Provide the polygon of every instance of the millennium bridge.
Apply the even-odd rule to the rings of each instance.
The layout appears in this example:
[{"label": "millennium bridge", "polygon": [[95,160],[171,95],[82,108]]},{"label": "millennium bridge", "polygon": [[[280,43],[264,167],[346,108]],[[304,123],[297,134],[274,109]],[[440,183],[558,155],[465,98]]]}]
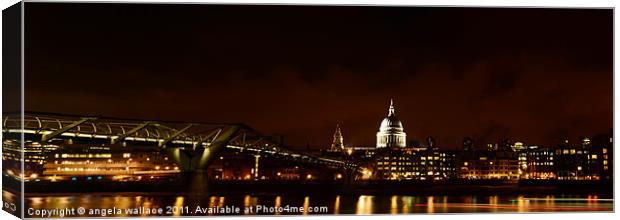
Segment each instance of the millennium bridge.
[{"label": "millennium bridge", "polygon": [[114,148],[146,148],[158,150],[168,155],[180,168],[182,172],[191,176],[206,175],[206,170],[213,160],[219,156],[224,150],[231,150],[244,154],[291,162],[341,170],[345,175],[345,180],[353,178],[358,170],[358,164],[339,158],[334,158],[312,155],[287,148],[270,136],[261,135],[258,131],[247,125],[235,123],[199,123],[126,119],[106,117],[57,114],[52,113],[26,112],[23,116],[19,114],[5,114],[2,123],[2,131],[5,139],[21,140],[25,143],[53,144],[61,147],[99,146]]}]

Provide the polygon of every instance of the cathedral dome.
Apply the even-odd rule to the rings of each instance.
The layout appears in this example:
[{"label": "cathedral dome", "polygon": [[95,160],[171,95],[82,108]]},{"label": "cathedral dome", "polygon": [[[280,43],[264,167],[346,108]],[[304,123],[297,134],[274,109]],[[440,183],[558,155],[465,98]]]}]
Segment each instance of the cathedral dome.
[{"label": "cathedral dome", "polygon": [[396,118],[394,105],[392,99],[389,108],[388,116],[383,119],[380,126],[379,131],[377,134],[377,148],[390,147],[406,147],[406,134],[403,128],[402,122]]},{"label": "cathedral dome", "polygon": [[392,116],[385,117],[381,123],[380,128],[379,130],[383,132],[397,131],[401,131],[401,133],[404,129],[403,128],[402,122],[392,115]]},{"label": "cathedral dome", "polygon": [[401,121],[396,118],[395,113],[395,109],[393,105],[393,101],[391,99],[391,101],[387,118],[386,116],[381,123],[379,131],[382,132],[392,132],[396,131],[398,132],[402,132],[404,131],[403,126]]}]

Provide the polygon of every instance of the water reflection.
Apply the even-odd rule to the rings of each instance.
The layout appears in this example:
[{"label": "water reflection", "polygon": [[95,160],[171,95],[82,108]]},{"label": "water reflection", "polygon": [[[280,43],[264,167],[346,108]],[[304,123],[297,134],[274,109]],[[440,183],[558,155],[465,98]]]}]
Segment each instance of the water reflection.
[{"label": "water reflection", "polygon": [[490,212],[497,212],[499,207],[498,204],[498,196],[491,196],[487,199],[489,200],[489,205],[491,208]]},{"label": "water reflection", "polygon": [[390,207],[391,212],[389,213],[394,214],[398,214],[398,196],[392,196],[391,199],[391,209]]},{"label": "water reflection", "polygon": [[434,213],[434,197],[430,196],[428,197],[427,198],[427,213]]},{"label": "water reflection", "polygon": [[303,214],[306,215],[308,214],[308,210],[310,205],[309,199],[311,198],[307,196],[304,199],[303,207],[304,209]]},{"label": "water reflection", "polygon": [[[274,207],[278,208],[281,207],[282,207],[281,202],[281,196],[277,196],[275,199],[275,202]],[[275,212],[276,215],[280,215],[280,212]]]},{"label": "water reflection", "polygon": [[340,196],[336,196],[334,204],[333,214],[339,214],[340,212]]},{"label": "water reflection", "polygon": [[[33,196],[26,198],[26,206],[35,209],[47,209],[71,207],[99,208],[113,208],[124,209],[142,207],[146,209],[153,208],[178,207],[176,211],[163,214],[172,216],[195,215],[219,215],[223,213],[210,213],[200,214],[183,212],[182,207],[188,207],[188,211],[194,211],[196,206],[222,207],[226,206],[249,207],[260,205],[277,208],[290,207],[303,207],[303,211],[296,213],[279,212],[265,213],[257,213],[270,215],[315,214],[358,214],[362,215],[375,214],[438,213],[506,212],[551,212],[574,211],[605,211],[609,212],[613,210],[613,199],[603,198],[599,195],[571,196],[544,195],[540,196],[503,196],[497,195],[481,197],[473,196],[417,196],[395,195],[361,195],[357,196],[347,195],[302,196],[284,195],[216,195],[200,198],[175,195],[152,195],[135,193],[126,195],[104,194],[79,194],[65,195]],[[114,216],[150,216],[147,212],[134,215],[122,213]],[[324,211],[320,212],[308,211],[314,207],[325,207]],[[3,200],[8,201],[14,199],[3,193]]]},{"label": "water reflection", "polygon": [[402,213],[405,214],[409,213],[410,211],[410,207],[413,206],[414,202],[414,197],[408,196],[403,196],[401,200],[402,200],[403,204],[402,205]]},{"label": "water reflection", "polygon": [[358,200],[356,208],[356,213],[354,214],[372,214],[373,212],[373,202],[374,196],[362,195],[360,195]]},{"label": "water reflection", "polygon": [[[173,209],[178,209],[178,207],[182,207],[184,203],[184,197],[180,196],[179,195],[176,199],[176,200],[173,207],[175,208]],[[177,210],[173,210],[173,216],[181,216],[181,212]]]}]

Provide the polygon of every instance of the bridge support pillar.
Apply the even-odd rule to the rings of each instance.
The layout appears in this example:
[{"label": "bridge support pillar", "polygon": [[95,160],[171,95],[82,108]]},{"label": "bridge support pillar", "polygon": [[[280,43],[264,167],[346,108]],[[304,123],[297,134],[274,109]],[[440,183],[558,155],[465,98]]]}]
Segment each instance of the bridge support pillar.
[{"label": "bridge support pillar", "polygon": [[209,179],[207,170],[215,155],[225,149],[229,142],[242,127],[239,124],[231,127],[224,132],[206,148],[191,150],[183,150],[179,148],[165,148],[165,151],[170,155],[174,162],[180,166],[182,170],[180,182],[190,187],[188,193],[193,196],[206,196],[208,193],[208,185]]},{"label": "bridge support pillar", "polygon": [[355,175],[356,173],[354,169],[352,169],[344,168],[343,177],[343,191],[345,194],[349,194],[354,192],[355,186]]},{"label": "bridge support pillar", "polygon": [[180,178],[181,184],[188,188],[179,190],[180,192],[184,192],[191,196],[196,196],[200,197],[208,195],[209,191],[208,185],[209,178],[206,170],[197,170],[189,172],[185,171],[181,173]]}]

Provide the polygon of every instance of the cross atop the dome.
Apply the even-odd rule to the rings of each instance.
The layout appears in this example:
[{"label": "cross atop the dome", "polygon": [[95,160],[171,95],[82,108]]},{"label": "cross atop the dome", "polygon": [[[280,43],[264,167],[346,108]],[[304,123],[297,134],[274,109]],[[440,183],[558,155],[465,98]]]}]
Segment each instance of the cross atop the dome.
[{"label": "cross atop the dome", "polygon": [[395,114],[395,109],[393,105],[393,99],[390,99],[390,103],[389,112],[388,116],[394,116]]}]

